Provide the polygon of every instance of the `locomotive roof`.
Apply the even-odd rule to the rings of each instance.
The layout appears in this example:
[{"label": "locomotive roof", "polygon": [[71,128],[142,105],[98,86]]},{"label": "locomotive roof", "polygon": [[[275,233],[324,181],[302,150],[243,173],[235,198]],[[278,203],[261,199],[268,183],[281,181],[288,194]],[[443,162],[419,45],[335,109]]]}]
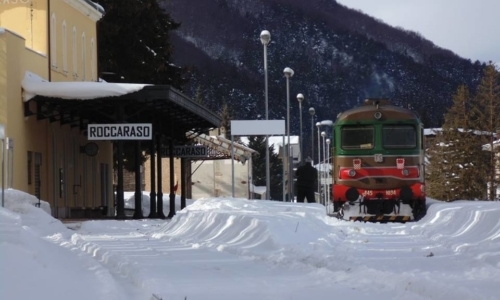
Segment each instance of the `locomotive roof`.
[{"label": "locomotive roof", "polygon": [[336,122],[348,121],[365,120],[376,120],[375,116],[374,116],[377,111],[381,113],[382,115],[380,119],[381,121],[386,120],[419,120],[419,117],[411,110],[401,107],[393,105],[388,99],[366,99],[364,103],[360,106],[350,109],[339,114],[337,118]]}]

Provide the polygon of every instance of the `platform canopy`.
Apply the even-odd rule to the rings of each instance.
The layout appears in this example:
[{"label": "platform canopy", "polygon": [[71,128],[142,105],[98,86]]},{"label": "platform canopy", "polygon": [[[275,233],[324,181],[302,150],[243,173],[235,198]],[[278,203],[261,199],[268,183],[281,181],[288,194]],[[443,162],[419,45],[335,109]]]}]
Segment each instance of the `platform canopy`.
[{"label": "platform canopy", "polygon": [[219,127],[221,122],[220,117],[205,107],[194,101],[176,89],[168,85],[159,85],[95,82],[49,82],[32,73],[27,72],[22,82],[23,94],[23,100],[25,104],[25,116],[36,115],[39,120],[46,119],[86,130],[88,124],[137,123],[152,123],[154,132],[162,134],[168,138],[172,138],[178,143],[183,143],[187,141],[186,132],[207,133],[210,129]]},{"label": "platform canopy", "polygon": [[[217,136],[211,136],[201,133],[197,133],[190,131],[186,133],[187,137],[192,140],[197,144],[207,146],[210,150],[208,159],[214,160],[215,159],[230,159],[232,151],[231,146],[231,141],[227,139],[221,135]],[[251,155],[257,153],[257,151],[248,147],[243,144],[236,142],[233,143],[234,151],[233,149],[234,158],[244,164],[248,160],[253,156]]]}]

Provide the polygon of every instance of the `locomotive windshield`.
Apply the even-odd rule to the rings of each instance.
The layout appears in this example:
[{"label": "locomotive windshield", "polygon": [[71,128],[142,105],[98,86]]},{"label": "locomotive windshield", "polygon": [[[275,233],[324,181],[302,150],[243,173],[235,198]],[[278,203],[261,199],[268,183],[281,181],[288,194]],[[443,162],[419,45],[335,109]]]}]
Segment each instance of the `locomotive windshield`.
[{"label": "locomotive windshield", "polygon": [[404,149],[415,148],[417,144],[416,130],[413,126],[409,125],[384,125],[382,129],[382,139],[383,147],[387,149]]},{"label": "locomotive windshield", "polygon": [[373,149],[374,145],[374,126],[343,126],[341,132],[341,145],[342,149]]}]

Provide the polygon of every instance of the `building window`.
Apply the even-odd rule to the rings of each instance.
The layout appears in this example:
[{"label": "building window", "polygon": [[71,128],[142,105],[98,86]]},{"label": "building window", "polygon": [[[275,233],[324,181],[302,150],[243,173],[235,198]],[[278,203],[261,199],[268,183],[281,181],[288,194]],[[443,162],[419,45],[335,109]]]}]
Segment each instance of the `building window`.
[{"label": "building window", "polygon": [[64,184],[65,186],[64,170],[63,168],[59,168],[59,197],[62,198],[63,198],[64,194]]},{"label": "building window", "polygon": [[72,32],[72,59],[73,75],[76,79],[78,76],[78,71],[77,52],[77,40],[76,27],[73,27]]},{"label": "building window", "polygon": [[91,39],[90,47],[90,51],[91,51],[90,55],[91,73],[91,80],[94,81],[96,80],[96,70],[95,53],[96,53],[95,49],[95,45],[94,38]]},{"label": "building window", "polygon": [[66,75],[68,72],[67,51],[67,26],[65,21],[63,21],[62,26],[62,57],[63,71]]},{"label": "building window", "polygon": [[56,17],[54,13],[53,13],[51,17],[50,36],[50,53],[51,65],[52,67],[57,69],[57,38]]},{"label": "building window", "polygon": [[33,156],[31,151],[28,151],[27,154],[27,167],[28,181],[28,185],[31,185],[32,183],[32,156]]},{"label": "building window", "polygon": [[85,33],[82,33],[82,81],[85,81],[86,79],[86,38]]},{"label": "building window", "polygon": [[41,197],[41,172],[42,158],[42,154],[37,152],[36,151],[34,155],[35,161],[35,172],[34,176],[35,184],[35,195],[39,200]]}]

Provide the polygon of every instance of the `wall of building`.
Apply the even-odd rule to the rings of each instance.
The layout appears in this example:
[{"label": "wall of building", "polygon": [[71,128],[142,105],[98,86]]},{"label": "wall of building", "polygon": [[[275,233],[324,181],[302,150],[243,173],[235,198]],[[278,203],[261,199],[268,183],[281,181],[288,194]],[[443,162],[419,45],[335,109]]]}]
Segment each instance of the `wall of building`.
[{"label": "wall of building", "polygon": [[51,14],[50,27],[51,39],[55,33],[56,38],[52,40],[51,49],[57,49],[51,51],[50,56],[51,72],[51,81],[97,81],[97,45],[95,21],[81,11],[76,9],[75,6],[81,7],[86,5],[83,0],[57,1],[51,0]]},{"label": "wall of building", "polygon": [[[211,197],[232,197],[232,171],[230,158],[221,160],[205,160],[189,161],[191,172],[186,172],[188,176],[191,175],[190,181],[192,186],[187,189],[188,195],[191,199],[195,199]],[[249,170],[250,162],[243,165],[235,160],[235,197],[242,198],[249,198],[248,183]],[[162,190],[164,194],[170,194],[170,166],[168,157],[162,160]],[[176,194],[180,194],[182,185],[180,177],[181,163],[180,159],[174,159],[174,185],[178,183]],[[150,160],[147,160],[144,165],[144,181],[145,191],[150,191],[151,187],[150,174]]]},{"label": "wall of building", "polygon": [[47,29],[48,4],[47,0],[2,0],[0,3],[0,27],[8,28],[11,31],[23,37],[26,41],[26,47],[30,48],[37,52],[44,54],[48,54],[47,40],[48,42]]},{"label": "wall of building", "polygon": [[[97,79],[96,19],[100,16],[96,11],[88,15],[81,11],[91,7],[83,0],[50,0],[50,9],[55,20],[51,38],[57,42],[49,43],[54,47],[49,50],[47,40],[50,32],[47,16],[49,1],[45,0],[29,1],[29,10],[27,0],[11,0],[0,2],[0,26],[8,28],[0,31],[0,122],[6,126],[6,136],[14,140],[14,149],[8,153],[6,168],[7,186],[33,194],[50,203],[53,209],[53,215],[57,217],[69,217],[72,208],[107,206],[113,207],[113,190],[112,185],[113,175],[113,145],[109,141],[98,141],[99,153],[94,157],[89,157],[80,150],[88,141],[81,128],[43,120],[38,120],[36,115],[25,117],[25,113],[21,82],[26,72],[32,72],[46,80],[57,81],[66,81],[93,80]],[[71,65],[73,52],[70,35],[63,38],[63,22],[67,28],[77,27],[76,51],[77,59],[73,70]],[[29,103],[31,111],[36,112],[36,105]],[[50,69],[50,60],[55,57],[55,63]],[[87,37],[83,45],[82,33]],[[62,67],[66,55],[67,66]]]},{"label": "wall of building", "polygon": [[[211,197],[232,197],[232,164],[230,159],[223,159],[221,160],[214,160],[196,161],[192,163],[192,168],[193,172],[192,179],[192,199],[197,199]],[[249,198],[249,170],[250,162],[244,165],[236,161],[234,162],[235,180],[235,198]]]},{"label": "wall of building", "polygon": [[[162,190],[163,194],[170,194],[170,162],[168,158],[162,158]],[[174,159],[174,187],[177,182],[178,184],[177,190],[176,194],[181,194],[181,190],[182,184],[180,179],[181,169],[181,163],[180,159]],[[150,192],[151,190],[151,163],[149,159],[144,163],[144,183],[145,189],[143,190]],[[158,190],[158,186],[155,180],[156,186],[156,192]],[[155,166],[157,162],[155,158]],[[156,176],[158,175],[156,171]]]}]

